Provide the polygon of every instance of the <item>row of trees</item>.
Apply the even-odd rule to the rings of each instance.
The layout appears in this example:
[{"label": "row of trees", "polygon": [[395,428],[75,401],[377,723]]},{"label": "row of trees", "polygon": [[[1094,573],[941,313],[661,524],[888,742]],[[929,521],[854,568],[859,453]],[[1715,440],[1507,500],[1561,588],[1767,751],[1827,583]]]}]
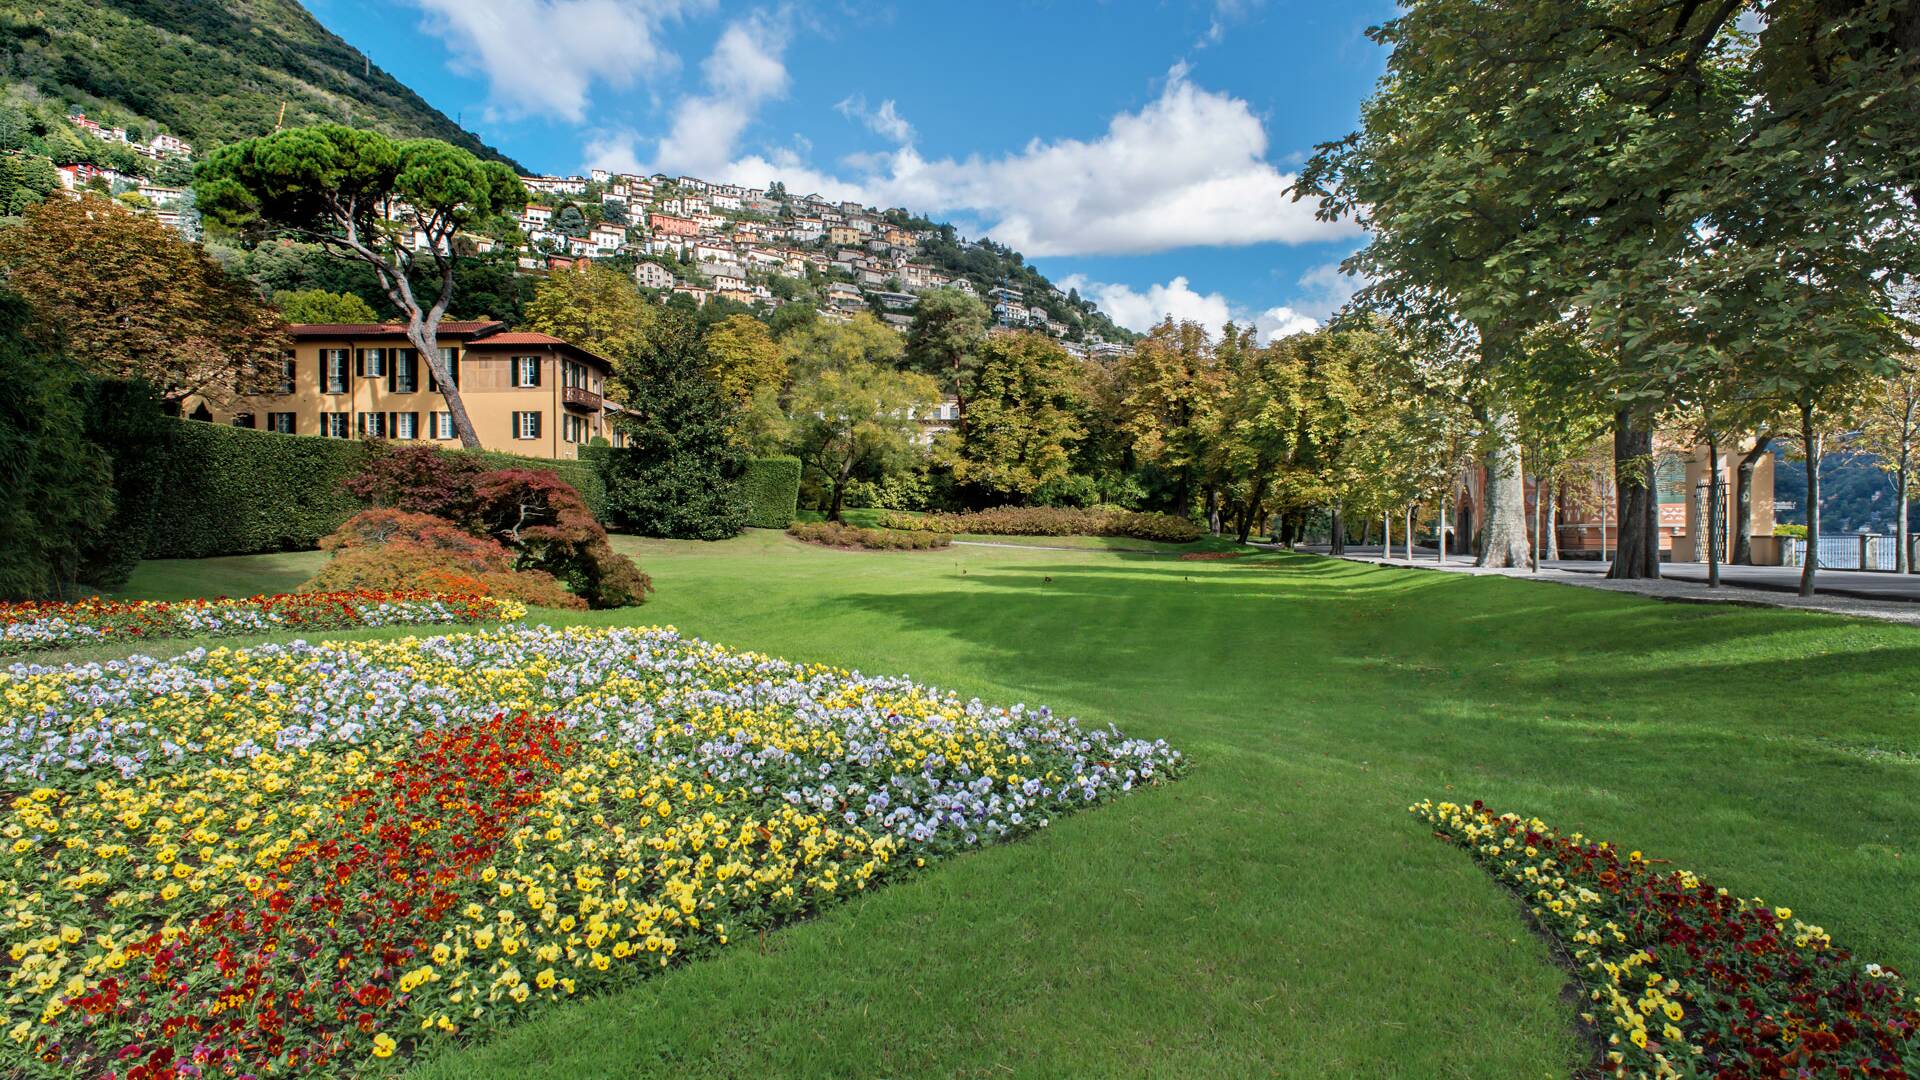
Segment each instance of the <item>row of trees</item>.
[{"label": "row of trees", "polygon": [[[1355,134],[1322,147],[1303,171],[1296,195],[1317,200],[1322,216],[1358,218],[1371,241],[1348,265],[1368,280],[1357,303],[1426,345],[1428,362],[1406,389],[1423,392],[1436,371],[1468,409],[1487,478],[1479,557],[1490,566],[1526,561],[1522,451],[1529,416],[1611,427],[1620,506],[1615,577],[1658,575],[1658,531],[1651,448],[1656,427],[1694,432],[1718,453],[1793,432],[1813,461],[1807,498],[1810,531],[1818,534],[1817,462],[1824,442],[1910,349],[1895,291],[1920,268],[1920,160],[1912,152],[1920,126],[1920,7],[1895,0],[1512,0],[1429,0],[1370,33],[1392,56]],[[1802,587],[1810,592],[1818,560],[1809,557]]]}]

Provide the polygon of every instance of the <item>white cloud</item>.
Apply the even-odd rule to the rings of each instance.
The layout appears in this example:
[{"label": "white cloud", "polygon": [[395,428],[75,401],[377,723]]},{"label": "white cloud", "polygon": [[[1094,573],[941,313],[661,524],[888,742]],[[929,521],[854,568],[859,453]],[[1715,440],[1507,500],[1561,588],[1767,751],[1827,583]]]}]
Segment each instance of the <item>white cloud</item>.
[{"label": "white cloud", "polygon": [[781,21],[761,14],[729,24],[702,67],[708,93],[681,99],[673,108],[673,124],[657,146],[652,170],[683,173],[711,179],[725,179],[735,172],[733,165],[740,138],[764,102],[783,95],[790,80],[782,58],[787,42],[787,29]]},{"label": "white cloud", "polygon": [[634,132],[622,130],[610,130],[590,138],[583,149],[584,165],[589,169],[604,169],[618,173],[644,174],[649,171],[639,152],[640,138]]},{"label": "white cloud", "polygon": [[1242,327],[1252,325],[1261,343],[1319,328],[1323,320],[1286,304],[1255,313],[1239,307],[1220,292],[1197,292],[1183,275],[1163,284],[1151,284],[1141,291],[1122,283],[1093,282],[1078,274],[1061,279],[1062,288],[1077,288],[1083,297],[1091,299],[1117,323],[1136,332],[1146,332],[1169,316],[1178,321],[1196,321],[1216,336],[1228,321]]},{"label": "white cloud", "polygon": [[1351,233],[1354,225],[1316,222],[1311,202],[1294,202],[1287,191],[1294,178],[1267,161],[1268,139],[1264,126],[1246,101],[1193,85],[1182,65],[1174,67],[1160,96],[1140,110],[1114,115],[1103,135],[1093,139],[1034,139],[1019,151],[994,158],[926,159],[910,144],[866,162],[855,176],[835,177],[765,154],[742,157],[723,170],[725,178],[740,182],[786,181],[790,189],[833,191],[880,206],[904,206],[928,214],[963,215],[983,222],[988,234],[1032,257],[1148,253],[1190,246],[1222,246],[1319,241]]},{"label": "white cloud", "polygon": [[838,103],[835,109],[851,119],[857,120],[875,133],[895,143],[904,145],[913,142],[914,133],[911,124],[898,113],[895,101],[891,99],[883,100],[877,109],[869,109],[863,95],[852,95]]},{"label": "white cloud", "polygon": [[506,115],[547,115],[578,123],[584,119],[590,90],[595,83],[624,88],[639,78],[677,69],[678,59],[658,39],[661,25],[693,9],[704,8],[709,0],[413,0],[426,14],[424,29],[446,41],[457,67],[483,76],[488,81],[492,108]]},{"label": "white cloud", "polygon": [[1296,281],[1302,293],[1294,302],[1294,307],[1318,320],[1325,321],[1346,304],[1362,285],[1360,280],[1342,270],[1338,261],[1313,267]]}]

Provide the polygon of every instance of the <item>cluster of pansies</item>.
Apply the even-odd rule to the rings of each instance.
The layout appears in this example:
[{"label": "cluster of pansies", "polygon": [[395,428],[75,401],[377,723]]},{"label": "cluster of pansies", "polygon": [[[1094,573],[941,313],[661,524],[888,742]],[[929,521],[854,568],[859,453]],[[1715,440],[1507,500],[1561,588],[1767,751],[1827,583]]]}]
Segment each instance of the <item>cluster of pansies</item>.
[{"label": "cluster of pansies", "polygon": [[1796,919],[1790,909],[1732,895],[1687,871],[1658,867],[1640,854],[1576,834],[1561,835],[1539,820],[1492,812],[1477,801],[1468,806],[1427,801],[1410,808],[1439,835],[1466,848],[1526,902],[1542,927],[1564,943],[1593,1008],[1581,1016],[1605,1038],[1607,1067],[1615,1076],[1907,1078],[1920,1063],[1920,1008],[1907,985],[1892,969],[1858,962],[1821,928]]},{"label": "cluster of pansies", "polygon": [[1027,707],[994,708],[909,682],[727,650],[663,630],[533,627],[370,642],[298,643],[59,667],[15,666],[0,675],[0,774],[14,794],[0,817],[0,963],[6,998],[0,1072],[129,1078],[373,1072],[442,1041],[496,1028],[531,1008],[692,956],[920,865],[930,857],[1043,827],[1057,814],[1170,778],[1183,764],[1178,751]]},{"label": "cluster of pansies", "polygon": [[424,591],[353,590],[349,591],[258,595],[241,599],[220,598],[179,601],[116,601],[95,597],[72,602],[0,602],[0,655],[117,641],[186,637],[222,637],[291,630],[515,621],[525,616],[526,607],[514,600],[485,596],[453,595]]}]

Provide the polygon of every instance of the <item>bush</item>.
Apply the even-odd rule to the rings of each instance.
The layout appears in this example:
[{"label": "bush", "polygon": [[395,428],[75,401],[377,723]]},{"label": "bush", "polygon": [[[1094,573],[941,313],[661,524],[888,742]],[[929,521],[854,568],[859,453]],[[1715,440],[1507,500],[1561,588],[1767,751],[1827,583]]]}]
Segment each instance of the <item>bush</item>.
[{"label": "bush", "polygon": [[887,515],[882,522],[887,528],[947,533],[1048,536],[1114,536],[1185,544],[1199,539],[1205,532],[1197,523],[1171,515],[1130,511],[1039,507],[1004,507],[965,513],[916,516],[896,513]]},{"label": "bush", "polygon": [[583,609],[588,605],[549,573],[535,569],[515,570],[514,553],[493,539],[468,533],[443,518],[386,508],[360,512],[319,543],[322,549],[333,552],[333,559],[298,590],[303,593],[366,590],[398,591],[417,590],[456,595],[491,596],[549,608]]},{"label": "bush", "polygon": [[478,498],[477,531],[500,540],[518,553],[516,567],[543,570],[564,582],[596,609],[643,604],[652,582],[632,561],[612,550],[606,532],[588,511],[578,492],[549,470],[526,468],[483,473],[476,488]]},{"label": "bush", "polygon": [[1772,535],[1776,537],[1804,539],[1807,537],[1807,529],[1806,525],[1782,524],[1776,524],[1773,529]]},{"label": "bush", "polygon": [[193,558],[312,548],[362,507],[342,485],[367,463],[377,448],[365,442],[275,433],[182,420],[174,433],[172,454],[162,474],[162,510],[156,515],[145,553],[151,558]]},{"label": "bush", "polygon": [[477,479],[487,468],[476,455],[444,453],[430,446],[386,447],[379,450],[344,486],[349,493],[368,504],[458,522],[471,522],[478,511]]},{"label": "bush", "polygon": [[880,550],[922,550],[947,547],[952,541],[951,534],[884,528],[864,528],[836,522],[795,522],[788,526],[788,534],[805,542],[834,547]]},{"label": "bush", "polygon": [[[431,454],[455,462],[478,462],[474,477],[484,468],[543,469],[572,486],[591,514],[604,503],[604,487],[592,463],[535,459],[491,451],[447,451],[421,446],[396,447],[385,443],[292,435],[172,419],[174,430],[163,461],[151,470],[161,508],[142,547],[147,558],[193,558],[312,548],[366,504],[345,485],[378,461],[399,456],[406,466],[380,465],[404,475],[406,469],[428,470],[420,464]],[[457,464],[449,473],[462,475],[468,471]]]},{"label": "bush", "polygon": [[799,459],[789,456],[750,458],[740,483],[741,492],[747,507],[747,526],[762,528],[785,528],[792,522],[797,511],[799,489],[802,467]]}]

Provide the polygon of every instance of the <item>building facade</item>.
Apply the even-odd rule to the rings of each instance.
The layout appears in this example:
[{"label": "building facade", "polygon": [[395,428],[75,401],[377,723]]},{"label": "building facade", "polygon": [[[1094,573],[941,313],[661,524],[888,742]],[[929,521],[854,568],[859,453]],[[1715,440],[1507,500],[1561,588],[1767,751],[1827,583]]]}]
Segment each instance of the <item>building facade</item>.
[{"label": "building facade", "polygon": [[[183,402],[183,414],[196,419],[294,434],[458,445],[445,396],[398,324],[295,324],[287,327],[294,344],[285,356],[279,384],[272,392],[221,402],[192,397]],[[547,334],[507,331],[503,322],[443,322],[437,340],[482,447],[532,457],[573,458],[593,437],[612,438],[604,395],[611,364],[602,357]]]}]

